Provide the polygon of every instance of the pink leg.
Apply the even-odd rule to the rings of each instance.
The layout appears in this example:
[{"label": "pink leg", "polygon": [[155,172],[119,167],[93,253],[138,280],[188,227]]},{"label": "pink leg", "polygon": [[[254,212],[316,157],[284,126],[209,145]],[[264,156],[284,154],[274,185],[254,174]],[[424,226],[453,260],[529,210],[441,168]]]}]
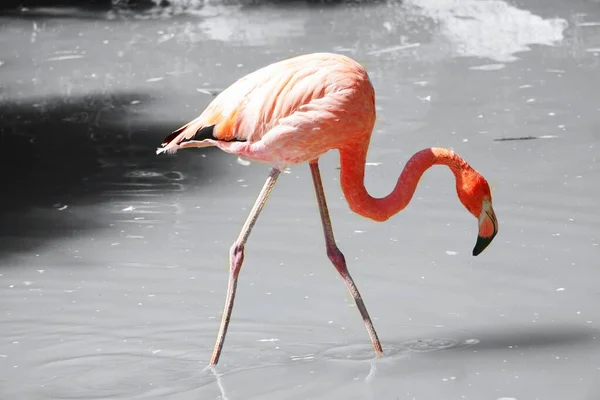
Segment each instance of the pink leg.
[{"label": "pink leg", "polygon": [[343,279],[359,310],[368,332],[377,357],[383,356],[382,347],[370,317],[358,289],[351,276],[348,270],[344,256],[335,243],[334,235],[325,196],[319,169],[318,161],[314,161],[309,163],[312,175],[318,203],[326,242],[327,254],[329,258]]},{"label": "pink leg", "polygon": [[239,236],[230,249],[230,272],[226,300],[219,331],[209,366],[212,367],[218,363],[222,349],[229,324],[234,302],[239,274],[241,269],[244,257],[244,248],[251,231],[273,188],[280,173],[279,169],[273,168],[258,197],[243,227]]}]

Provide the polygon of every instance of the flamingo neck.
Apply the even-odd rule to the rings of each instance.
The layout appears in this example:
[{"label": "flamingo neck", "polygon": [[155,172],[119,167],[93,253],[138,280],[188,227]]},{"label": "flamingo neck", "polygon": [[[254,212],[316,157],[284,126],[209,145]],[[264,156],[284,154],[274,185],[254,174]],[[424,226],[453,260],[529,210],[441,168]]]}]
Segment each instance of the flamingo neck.
[{"label": "flamingo neck", "polygon": [[378,221],[384,221],[401,211],[410,203],[419,181],[424,172],[434,165],[447,165],[455,176],[457,190],[460,197],[468,177],[474,170],[468,165],[466,161],[453,151],[445,148],[427,148],[416,153],[407,162],[392,192],[383,198],[375,198],[369,194],[364,184],[366,154],[368,149],[340,149],[341,165],[341,187],[350,208],[359,215]]}]

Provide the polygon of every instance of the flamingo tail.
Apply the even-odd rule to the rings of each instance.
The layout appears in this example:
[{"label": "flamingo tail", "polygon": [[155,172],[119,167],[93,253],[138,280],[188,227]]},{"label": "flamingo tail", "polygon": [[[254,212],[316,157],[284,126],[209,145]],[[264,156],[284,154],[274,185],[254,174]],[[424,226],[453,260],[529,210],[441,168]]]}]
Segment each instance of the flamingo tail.
[{"label": "flamingo tail", "polygon": [[204,142],[206,139],[219,140],[214,136],[215,132],[215,125],[205,125],[199,120],[194,120],[176,130],[166,137],[156,151],[157,154],[166,153],[173,154],[179,149],[187,147],[204,147],[211,144]]}]

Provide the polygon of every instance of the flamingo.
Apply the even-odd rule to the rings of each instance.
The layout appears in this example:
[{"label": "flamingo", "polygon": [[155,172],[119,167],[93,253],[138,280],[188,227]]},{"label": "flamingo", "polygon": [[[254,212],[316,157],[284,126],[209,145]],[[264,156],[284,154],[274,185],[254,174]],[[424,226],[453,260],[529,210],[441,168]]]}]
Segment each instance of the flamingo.
[{"label": "flamingo", "polygon": [[453,150],[433,147],[418,151],[407,162],[392,192],[383,198],[371,197],[364,185],[365,163],[370,140],[376,117],[374,89],[366,71],[358,62],[344,55],[328,53],[314,53],[293,57],[270,64],[243,77],[221,92],[198,117],[175,131],[164,139],[156,153],[174,153],[179,149],[215,146],[223,151],[246,159],[268,164],[272,167],[267,179],[237,238],[230,249],[230,270],[225,304],[209,367],[215,366],[219,361],[230,321],[246,244],[257,219],[276,183],[281,171],[291,165],[308,162],[310,168],[320,214],[328,257],[342,278],[362,317],[377,358],[383,355],[381,344],[361,295],[348,270],[344,256],[336,244],[318,164],[320,156],[332,149],[339,150],[341,166],[341,189],[351,210],[364,217],[377,221],[385,221],[407,207],[424,172],[434,165],[447,165],[455,177],[458,199],[478,221],[478,236],[472,254],[477,257],[491,242],[498,232],[498,222],[492,206],[492,197],[487,180]]}]

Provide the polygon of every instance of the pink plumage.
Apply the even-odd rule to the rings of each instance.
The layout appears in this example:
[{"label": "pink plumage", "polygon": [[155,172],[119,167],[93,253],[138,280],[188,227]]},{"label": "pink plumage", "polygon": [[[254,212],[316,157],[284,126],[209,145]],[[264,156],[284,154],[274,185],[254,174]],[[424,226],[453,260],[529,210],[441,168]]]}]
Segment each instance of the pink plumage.
[{"label": "pink plumage", "polygon": [[[167,138],[158,152],[174,152],[180,148],[216,146],[227,152],[249,159],[268,163],[281,169],[291,164],[305,162],[317,158],[327,151],[356,140],[368,140],[375,118],[374,91],[365,69],[357,62],[343,55],[323,53],[305,55],[275,63],[260,69],[240,79],[218,95],[197,118],[176,131],[176,135]],[[192,138],[201,127],[214,125],[214,139],[183,142]]]}]

